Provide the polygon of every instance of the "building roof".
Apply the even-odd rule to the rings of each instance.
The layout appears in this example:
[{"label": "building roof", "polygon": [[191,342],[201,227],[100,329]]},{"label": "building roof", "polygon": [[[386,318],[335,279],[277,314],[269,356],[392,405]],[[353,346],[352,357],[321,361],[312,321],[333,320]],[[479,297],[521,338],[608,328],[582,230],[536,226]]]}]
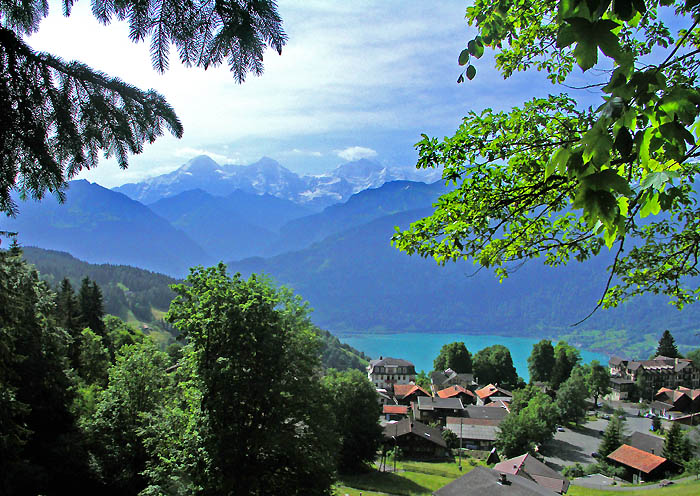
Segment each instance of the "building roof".
[{"label": "building roof", "polygon": [[384,426],[383,434],[385,439],[390,439],[394,437],[398,437],[405,436],[409,434],[413,434],[419,437],[427,440],[444,448],[448,447],[439,430],[412,419],[405,419],[400,421],[388,424]]},{"label": "building roof", "polygon": [[380,359],[371,360],[370,363],[371,366],[379,365],[390,366],[414,366],[414,364],[406,360],[389,357],[380,357]]},{"label": "building roof", "polygon": [[489,419],[477,418],[461,417],[457,417],[448,416],[446,419],[446,424],[454,424],[458,425],[461,423],[465,425],[485,425],[498,426],[502,421],[502,419]]},{"label": "building roof", "polygon": [[458,373],[449,368],[444,371],[435,371],[430,374],[431,382],[436,385],[442,385],[449,382],[461,382],[471,384],[474,382],[474,375],[471,373]]},{"label": "building roof", "polygon": [[519,496],[550,496],[558,494],[526,478],[516,475],[504,474],[496,470],[481,466],[477,466],[465,475],[434,492],[434,496]]},{"label": "building roof", "polygon": [[509,412],[504,408],[498,408],[483,406],[468,405],[465,410],[466,416],[470,418],[493,419],[501,420],[507,416]]},{"label": "building roof", "polygon": [[513,397],[511,392],[492,384],[489,384],[480,389],[476,390],[476,395],[483,399],[487,398],[491,396],[506,396]]},{"label": "building roof", "polygon": [[626,444],[633,447],[652,454],[661,455],[663,454],[664,444],[664,439],[658,436],[646,434],[641,432],[634,432],[626,439]]},{"label": "building roof", "polygon": [[418,410],[430,411],[443,409],[456,410],[465,410],[460,398],[456,397],[448,398],[418,396]]},{"label": "building roof", "polygon": [[425,396],[430,396],[430,394],[421,387],[417,385],[413,384],[395,384],[393,387],[395,396],[402,399],[414,393],[421,393]]},{"label": "building roof", "polygon": [[607,458],[632,468],[648,474],[649,473],[660,466],[667,460],[663,457],[646,452],[629,445],[624,444],[616,450],[608,455]]},{"label": "building roof", "polygon": [[465,394],[471,397],[474,397],[474,393],[467,389],[459,385],[454,385],[447,388],[441,390],[437,393],[439,397],[444,398],[449,398],[461,394]]},{"label": "building roof", "polygon": [[633,384],[634,382],[633,380],[621,378],[619,377],[611,377],[609,382],[616,384]]},{"label": "building roof", "polygon": [[628,361],[618,356],[612,356],[609,360],[609,365],[614,366],[618,366]]},{"label": "building roof", "polygon": [[383,405],[383,414],[408,414],[408,406],[402,405]]},{"label": "building roof", "polygon": [[495,442],[499,430],[498,425],[482,425],[463,422],[461,425],[459,422],[453,423],[447,422],[445,428],[451,431],[459,438],[473,440],[486,441]]},{"label": "building roof", "polygon": [[653,410],[665,410],[669,411],[673,410],[674,406],[675,405],[665,402],[659,401],[655,401],[650,404],[650,408]]},{"label": "building roof", "polygon": [[561,494],[566,493],[570,484],[569,480],[530,454],[525,454],[520,456],[503,461],[495,465],[494,469],[505,473],[522,476],[528,478],[545,487]]}]

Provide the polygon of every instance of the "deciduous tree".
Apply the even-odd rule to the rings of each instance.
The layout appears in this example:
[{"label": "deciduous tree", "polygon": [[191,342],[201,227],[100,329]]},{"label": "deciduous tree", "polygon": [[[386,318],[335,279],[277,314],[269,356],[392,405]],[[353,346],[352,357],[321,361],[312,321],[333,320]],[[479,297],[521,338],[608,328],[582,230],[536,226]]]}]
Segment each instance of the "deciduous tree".
[{"label": "deciduous tree", "polygon": [[611,392],[610,377],[610,373],[608,368],[600,364],[597,360],[593,360],[586,368],[586,381],[590,394],[593,398],[594,402],[594,407],[597,408],[599,398],[608,394]]},{"label": "deciduous tree", "polygon": [[[553,1],[478,0],[467,9],[467,20],[476,34],[458,58],[467,68],[457,82],[476,77],[477,60],[488,46],[495,50],[496,68],[507,78],[517,71],[542,70],[551,81],[581,95],[534,95],[531,100],[509,111],[470,112],[454,135],[440,140],[426,136],[417,144],[420,168],[442,167],[444,180],[458,186],[437,201],[435,213],[393,236],[396,246],[407,253],[433,257],[440,264],[465,258],[492,269],[502,278],[521,262],[538,257],[553,266],[590,259],[606,249],[612,252],[608,283],[601,291],[601,305],[612,306],[642,292],[664,293],[679,307],[700,298],[698,257],[700,208],[694,183],[700,169],[697,118],[700,114],[698,71],[700,64],[700,1],[579,0]],[[598,100],[591,108],[585,105],[592,97]]]},{"label": "deciduous tree", "polygon": [[337,462],[338,470],[345,473],[350,473],[366,470],[369,463],[374,461],[382,440],[382,429],[378,422],[382,412],[381,407],[377,400],[377,395],[375,387],[362,372],[355,370],[340,372],[330,369],[322,381],[334,418],[334,434],[340,443],[338,450]]},{"label": "deciduous tree", "polygon": [[492,345],[477,352],[473,359],[473,371],[480,384],[496,383],[507,388],[514,388],[518,383],[518,376],[511,357],[510,351],[504,345]]},{"label": "deciduous tree", "polygon": [[528,369],[531,382],[549,382],[555,362],[554,348],[550,340],[544,339],[534,344],[531,354],[528,358]]},{"label": "deciduous tree", "polygon": [[274,288],[266,281],[253,276],[244,281],[238,274],[230,278],[223,263],[215,267],[192,269],[185,283],[173,286],[177,295],[168,312],[168,318],[192,344],[196,358],[196,372],[201,381],[202,412],[206,417],[207,430],[203,434],[203,443],[209,457],[205,494],[329,494],[335,463],[335,442],[332,435],[331,414],[322,400],[323,392],[319,378],[319,345],[317,336],[307,316],[307,306],[287,290]]},{"label": "deciduous tree", "polygon": [[463,342],[455,342],[443,345],[438,355],[434,360],[433,370],[438,371],[443,371],[449,368],[458,373],[472,373],[472,358],[470,353]]},{"label": "deciduous tree", "polygon": [[558,388],[556,399],[556,405],[560,415],[561,422],[574,422],[578,424],[585,418],[586,410],[586,401],[589,392],[587,383],[582,373],[578,369]]}]

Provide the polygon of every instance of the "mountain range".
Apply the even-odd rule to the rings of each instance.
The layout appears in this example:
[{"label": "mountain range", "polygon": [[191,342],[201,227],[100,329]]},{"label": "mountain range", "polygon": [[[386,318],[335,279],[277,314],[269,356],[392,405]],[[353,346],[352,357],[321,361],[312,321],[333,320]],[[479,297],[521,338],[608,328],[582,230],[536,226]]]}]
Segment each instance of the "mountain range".
[{"label": "mountain range", "polygon": [[[285,173],[282,185],[273,186],[270,176],[257,184],[268,184],[262,191],[231,188],[231,180],[218,173],[207,177],[207,159],[189,162],[192,181],[203,187],[181,191],[183,181],[173,179],[170,190],[154,181],[133,186],[156,200],[147,206],[122,194],[85,181],[72,181],[63,206],[50,198],[40,203],[22,203],[17,219],[0,220],[0,230],[18,231],[20,244],[70,252],[73,256],[95,263],[127,264],[183,278],[189,266],[227,261],[231,272],[263,272],[298,292],[314,309],[313,322],[331,331],[420,332],[455,331],[549,337],[566,335],[579,344],[605,343],[605,353],[623,349],[642,339],[645,352],[661,329],[672,329],[679,344],[693,345],[700,309],[691,305],[679,313],[660,296],[641,296],[613,310],[600,311],[577,328],[569,327],[592,311],[605,285],[605,268],[610,262],[604,254],[589,262],[552,269],[533,260],[502,283],[487,269],[475,274],[476,268],[466,261],[441,267],[432,261],[399,253],[389,242],[396,226],[404,227],[433,211],[431,206],[447,188],[441,180],[432,184],[403,180],[392,181],[353,194],[345,200],[318,211],[318,205],[278,196],[294,179]],[[375,173],[383,168],[361,161],[348,170],[336,170],[336,174],[350,177],[355,185],[382,182]],[[202,178],[196,171],[204,163]]]},{"label": "mountain range", "polygon": [[441,178],[441,172],[403,168],[388,168],[366,159],[345,163],[328,173],[320,175],[300,176],[281,165],[271,158],[265,157],[250,165],[221,165],[205,155],[194,158],[173,172],[148,179],[140,183],[129,183],[113,189],[147,205],[192,189],[200,189],[214,196],[226,196],[237,190],[255,194],[267,194],[283,199],[289,200],[317,211],[327,206],[346,201],[351,195],[366,189],[378,187],[389,181],[402,180],[433,182]]}]

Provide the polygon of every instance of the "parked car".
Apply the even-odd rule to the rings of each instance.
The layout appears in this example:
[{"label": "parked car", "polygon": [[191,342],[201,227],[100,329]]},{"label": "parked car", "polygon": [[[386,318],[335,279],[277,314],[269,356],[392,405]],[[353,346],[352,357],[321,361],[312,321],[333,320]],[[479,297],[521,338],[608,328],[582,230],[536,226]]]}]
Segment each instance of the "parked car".
[{"label": "parked car", "polygon": [[591,455],[592,457],[597,459],[600,456],[599,453],[595,452],[592,452]]},{"label": "parked car", "polygon": [[559,426],[557,428],[558,433],[559,432],[565,432],[565,429],[563,427]]}]

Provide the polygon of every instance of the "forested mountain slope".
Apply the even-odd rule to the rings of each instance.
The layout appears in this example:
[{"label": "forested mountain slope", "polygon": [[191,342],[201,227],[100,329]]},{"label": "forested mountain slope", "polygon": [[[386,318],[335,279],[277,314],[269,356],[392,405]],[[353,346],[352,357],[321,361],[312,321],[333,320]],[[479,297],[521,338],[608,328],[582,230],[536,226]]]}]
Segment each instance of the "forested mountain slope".
[{"label": "forested mountain slope", "polygon": [[39,246],[43,248],[64,251],[89,262],[132,265],[176,276],[184,276],[191,265],[207,263],[210,259],[205,250],[183,232],[175,228],[142,204],[123,195],[84,180],[70,182],[65,203],[61,204],[53,197],[47,197],[41,202],[28,201],[19,203],[20,214],[15,218],[0,218],[0,230],[18,231],[17,241],[24,246]]},{"label": "forested mountain slope", "polygon": [[[555,336],[566,334],[584,344],[592,330],[614,330],[623,333],[606,342],[605,352],[628,349],[630,344],[644,339],[642,335],[670,328],[681,343],[693,344],[700,309],[690,305],[681,313],[666,303],[663,298],[651,295],[636,298],[616,309],[600,310],[578,327],[569,327],[585,317],[594,307],[605,286],[606,253],[587,264],[574,263],[554,270],[535,261],[522,267],[501,283],[493,273],[485,270],[475,273],[475,267],[467,263],[439,266],[432,260],[410,257],[391,246],[390,239],[395,226],[405,226],[429,212],[424,209],[386,216],[330,237],[305,249],[265,259],[255,258],[229,264],[230,270],[244,273],[263,272],[304,295],[315,310],[311,317],[319,326],[335,331],[452,331],[530,336]],[[597,336],[594,340],[602,342],[603,336]]]}]

